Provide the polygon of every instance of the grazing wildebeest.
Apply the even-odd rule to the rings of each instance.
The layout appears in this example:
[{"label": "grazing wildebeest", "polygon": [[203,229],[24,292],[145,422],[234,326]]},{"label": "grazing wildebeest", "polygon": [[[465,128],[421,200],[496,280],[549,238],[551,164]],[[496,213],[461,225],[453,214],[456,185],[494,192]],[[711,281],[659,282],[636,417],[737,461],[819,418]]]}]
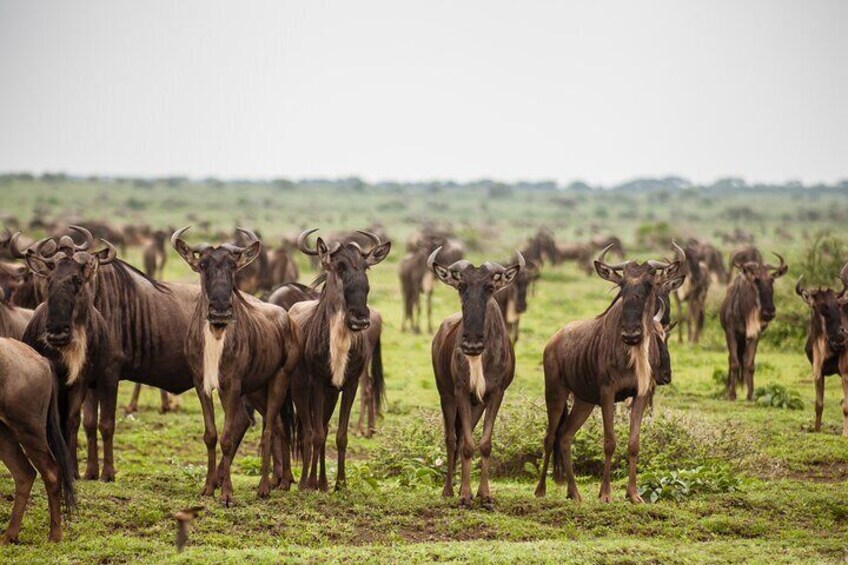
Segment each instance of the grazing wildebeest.
[{"label": "grazing wildebeest", "polygon": [[550,263],[556,263],[558,252],[553,233],[549,229],[541,228],[534,236],[530,238],[525,246],[521,251],[525,259],[529,263],[535,263],[541,265],[546,261]]},{"label": "grazing wildebeest", "polygon": [[[686,259],[681,265],[681,271],[685,278],[684,284],[673,293],[680,318],[683,320],[682,303],[686,302],[686,312],[687,340],[692,343],[698,343],[704,325],[706,300],[711,280],[708,267],[701,252],[701,248],[698,242],[691,240],[686,243],[684,251]],[[678,329],[679,342],[683,342],[683,330],[682,323]]]},{"label": "grazing wildebeest", "polygon": [[162,279],[164,266],[167,259],[167,254],[165,244],[169,235],[164,230],[156,230],[152,235],[150,242],[146,245],[143,251],[143,261],[146,275],[152,279]]},{"label": "grazing wildebeest", "polygon": [[734,268],[746,263],[763,263],[763,258],[759,249],[753,246],[747,246],[737,250],[731,255],[728,279],[732,279]]},{"label": "grazing wildebeest", "polygon": [[[213,433],[215,426],[212,392],[218,389],[225,415],[223,435],[221,441],[222,455],[218,473],[221,485],[221,501],[228,507],[232,502],[231,464],[249,422],[242,396],[251,394],[250,403],[264,412],[261,451],[262,459],[258,497],[267,497],[270,493],[271,483],[268,476],[273,437],[285,442],[280,414],[288,392],[290,376],[297,365],[300,354],[295,331],[285,310],[272,304],[265,303],[241,293],[235,285],[236,273],[257,259],[262,252],[261,242],[251,231],[242,230],[247,245],[242,247],[226,243],[218,247],[208,244],[190,246],[181,238],[188,226],[172,234],[171,243],[180,256],[200,277],[201,289],[185,340],[185,351],[200,397],[207,435]],[[214,458],[214,448],[209,455]]]},{"label": "grazing wildebeest", "polygon": [[740,272],[729,285],[720,309],[720,322],[725,333],[729,356],[729,368],[727,386],[728,399],[736,400],[736,384],[744,381],[747,388],[747,400],[752,400],[754,388],[755,357],[759,338],[776,313],[773,297],[775,280],[786,274],[788,269],[782,257],[775,253],[781,263],[777,267],[759,262],[734,263],[734,265]]},{"label": "grazing wildebeest", "polygon": [[[195,285],[156,282],[120,259],[98,268],[94,306],[109,325],[108,334],[116,338],[123,356],[118,375],[121,379],[147,384],[178,395],[194,386],[183,348],[183,341],[200,289]],[[99,475],[96,445],[98,406],[101,434],[111,434],[114,428],[118,381],[105,385],[105,391],[98,387],[96,395],[89,395],[86,404],[86,416],[83,423],[89,443],[86,477],[93,479]],[[64,254],[87,251],[93,243],[93,235],[83,228],[74,225],[73,230],[84,235],[84,242],[72,249],[66,246]],[[114,468],[110,450],[104,452],[104,471],[100,478],[106,481],[114,480]],[[51,240],[40,248],[38,256],[49,261],[58,251],[58,246]],[[217,433],[205,435],[204,439],[213,451],[217,443]],[[17,247],[16,234],[12,241],[16,254],[22,254]]]},{"label": "grazing wildebeest", "polygon": [[10,521],[3,538],[3,543],[17,543],[23,517],[37,470],[45,484],[50,518],[49,541],[59,542],[62,537],[62,506],[68,514],[75,507],[74,484],[74,472],[68,448],[63,438],[57,404],[58,387],[49,362],[24,343],[10,338],[0,338],[0,458],[10,471],[15,484],[14,500]]},{"label": "grazing wildebeest", "polygon": [[463,259],[446,266],[437,261],[439,250],[435,249],[428,259],[428,266],[440,281],[458,291],[461,302],[461,312],[444,319],[433,339],[431,352],[434,372],[444,420],[448,468],[443,492],[443,496],[453,496],[453,483],[457,456],[461,455],[462,463],[461,468],[460,507],[472,506],[471,477],[471,460],[476,450],[473,431],[485,410],[485,419],[479,448],[481,456],[481,476],[477,496],[485,508],[492,508],[494,500],[490,493],[488,475],[494,425],[505,391],[514,378],[515,354],[494,294],[514,282],[526,265],[522,253],[517,254],[518,263],[509,267],[487,262],[477,268]]},{"label": "grazing wildebeest", "polygon": [[420,333],[420,295],[423,291],[423,282],[427,269],[426,265],[427,255],[425,249],[419,248],[405,255],[399,265],[399,275],[404,306],[403,316],[401,328],[402,332],[406,331],[407,325],[416,334]]},{"label": "grazing wildebeest", "polygon": [[[375,308],[369,307],[371,324],[365,331],[367,354],[371,362],[366,364],[359,379],[361,389],[360,398],[360,413],[358,428],[360,435],[370,438],[376,430],[376,419],[381,413],[381,407],[385,397],[385,386],[382,359],[381,342],[382,316]],[[295,283],[289,283],[280,287],[268,298],[268,302],[281,307],[288,311],[295,303],[320,299],[320,292],[313,288]],[[367,417],[367,427],[365,421]]]},{"label": "grazing wildebeest", "polygon": [[[548,423],[544,446],[545,457],[536,495],[545,496],[548,464],[552,453],[554,457],[554,477],[557,483],[568,482],[568,498],[580,500],[571,462],[571,446],[575,435],[597,405],[601,407],[603,419],[605,460],[599,497],[602,502],[609,502],[611,461],[616,445],[613,422],[616,402],[632,397],[628,451],[629,480],[626,495],[632,503],[642,502],[636,483],[636,471],[641,423],[646,403],[652,389],[671,377],[670,358],[663,359],[665,331],[662,321],[667,309],[663,298],[682,284],[681,259],[671,263],[652,261],[642,264],[630,261],[611,266],[603,261],[609,249],[605,249],[594,263],[600,277],[620,287],[618,293],[606,311],[594,319],[572,322],[557,332],[548,343],[544,351],[545,391]],[[573,394],[574,400],[570,412],[567,407],[568,397]]]},{"label": "grazing wildebeest", "polygon": [[506,324],[508,335],[513,345],[518,341],[520,316],[527,310],[527,295],[530,285],[540,277],[540,265],[535,262],[526,262],[526,268],[522,269],[515,279],[514,283],[495,293],[494,297],[497,303]]},{"label": "grazing wildebeest", "polygon": [[[98,288],[95,282],[99,268],[114,262],[118,252],[108,241],[102,240],[106,248],[97,252],[80,249],[69,236],[62,236],[55,251],[47,258],[41,253],[46,243],[53,244],[52,240],[43,240],[27,251],[27,264],[34,274],[44,280],[46,300],[35,311],[25,330],[22,340],[53,363],[54,370],[62,383],[60,411],[65,426],[64,433],[75,469],[77,462],[77,438],[83,405],[91,388],[96,388],[100,397],[104,398],[103,413],[114,413],[115,406],[108,403],[116,401],[120,365],[124,357],[115,336],[109,332],[108,325],[94,304]],[[102,421],[100,430],[104,445],[104,477],[114,477],[112,440],[114,429],[114,419],[108,426]],[[86,478],[90,479],[96,476],[97,447],[95,423],[86,422],[89,456]]]},{"label": "grazing wildebeest", "polygon": [[796,292],[812,310],[805,347],[805,352],[812,366],[816,390],[814,431],[820,432],[824,400],[824,377],[836,374],[840,375],[844,394],[842,409],[844,417],[842,436],[848,436],[848,353],[846,349],[846,337],[848,337],[848,263],[839,274],[844,288],[838,292],[829,288],[803,289],[801,277],[796,284]]},{"label": "grazing wildebeest", "polygon": [[319,299],[295,303],[289,310],[289,314],[298,327],[302,348],[301,362],[292,379],[291,391],[296,409],[300,435],[303,466],[298,489],[327,489],[325,446],[329,423],[341,392],[342,396],[336,440],[338,454],[337,489],[343,487],[346,481],[345,464],[349,418],[360,378],[367,365],[369,349],[364,331],[371,325],[371,314],[367,302],[369,287],[367,269],[384,261],[391,248],[391,242],[383,242],[375,235],[367,234],[373,246],[366,250],[354,242],[344,243],[337,241],[329,246],[319,236],[314,250],[308,247],[307,238],[318,229],[312,229],[299,234],[298,247],[304,254],[317,257],[323,272],[318,282],[324,282]]}]

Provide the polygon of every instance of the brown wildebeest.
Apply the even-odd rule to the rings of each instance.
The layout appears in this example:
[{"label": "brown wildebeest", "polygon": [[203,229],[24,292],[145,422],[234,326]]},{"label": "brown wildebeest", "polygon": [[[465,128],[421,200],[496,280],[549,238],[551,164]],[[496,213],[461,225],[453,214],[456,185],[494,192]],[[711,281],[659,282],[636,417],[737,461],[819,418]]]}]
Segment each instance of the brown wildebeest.
[{"label": "brown wildebeest", "polygon": [[[170,241],[184,261],[200,275],[201,291],[185,339],[185,352],[200,395],[206,434],[211,434],[215,427],[212,391],[218,389],[225,415],[224,430],[221,442],[222,455],[218,472],[221,484],[221,500],[226,507],[232,504],[232,487],[230,467],[249,422],[242,397],[253,393],[250,403],[264,411],[261,451],[262,459],[258,497],[269,497],[271,486],[268,473],[274,433],[285,443],[280,417],[289,387],[289,379],[299,360],[300,354],[295,330],[284,309],[246,296],[238,290],[235,283],[236,273],[254,261],[262,252],[261,242],[251,231],[242,230],[248,245],[241,247],[227,243],[217,247],[207,244],[190,246],[181,239],[187,227],[174,233]],[[284,455],[284,474],[288,457]],[[214,448],[208,456],[214,457]]]},{"label": "brown wildebeest", "polygon": [[271,288],[276,288],[284,284],[297,282],[299,275],[299,270],[296,262],[284,245],[273,250],[269,251],[269,260],[271,275]]},{"label": "brown wildebeest", "polygon": [[556,244],[553,233],[549,229],[542,228],[532,237],[521,251],[525,259],[529,263],[535,263],[541,265],[546,261],[550,263],[556,263],[558,253]]},{"label": "brown wildebeest", "polygon": [[0,458],[10,471],[15,484],[14,501],[10,521],[2,541],[6,543],[17,543],[23,517],[37,470],[45,484],[50,518],[49,540],[57,542],[62,538],[62,506],[68,515],[75,507],[74,484],[74,472],[68,448],[63,438],[57,405],[58,388],[49,362],[24,343],[10,338],[0,338]]},{"label": "brown wildebeest", "polygon": [[[571,462],[571,446],[575,435],[597,405],[601,407],[603,419],[605,460],[599,497],[602,502],[610,502],[610,483],[611,461],[616,445],[613,422],[616,402],[632,397],[628,451],[629,480],[626,495],[632,503],[643,502],[637,490],[636,472],[641,422],[647,400],[653,388],[671,376],[669,359],[663,359],[665,331],[662,322],[666,310],[663,298],[682,284],[683,276],[680,272],[681,258],[671,264],[654,261],[641,264],[631,261],[609,266],[604,262],[606,248],[594,263],[600,277],[617,285],[620,291],[606,311],[594,319],[572,322],[557,332],[548,343],[544,351],[545,391],[548,423],[544,446],[545,455],[536,496],[545,496],[547,471],[552,452],[554,457],[554,477],[557,483],[568,482],[568,498],[580,500]],[[570,412],[567,407],[567,399],[573,393],[574,399]]]},{"label": "brown wildebeest", "polygon": [[[442,264],[452,264],[460,260],[464,257],[465,251],[463,244],[457,240],[449,239],[438,247],[439,251],[436,259]],[[430,269],[425,271],[422,283],[422,289],[425,295],[428,327],[428,332],[433,333],[432,316],[432,296],[435,285],[435,280]],[[430,256],[435,248],[427,251]]]},{"label": "brown wildebeest", "polygon": [[617,236],[611,235],[609,236],[596,236],[592,238],[590,243],[594,249],[599,250],[607,249],[619,258],[623,260],[625,256],[625,251],[621,240]]},{"label": "brown wildebeest", "polygon": [[727,284],[729,281],[729,274],[725,266],[723,257],[720,251],[711,244],[699,242],[699,247],[702,260],[707,266],[709,272],[720,284]]},{"label": "brown wildebeest", "polygon": [[824,400],[824,377],[836,374],[840,375],[844,394],[843,403],[843,436],[848,436],[848,350],[846,350],[846,340],[848,334],[848,281],[848,263],[839,274],[844,288],[838,292],[828,288],[804,289],[800,277],[796,285],[796,292],[812,310],[805,347],[805,352],[812,366],[816,390],[814,431],[820,432]]},{"label": "brown wildebeest", "polygon": [[[102,240],[106,248],[97,252],[80,249],[69,236],[62,236],[55,251],[51,250],[48,258],[42,252],[46,244],[53,245],[52,239],[43,240],[27,251],[27,264],[36,275],[45,281],[46,299],[35,311],[21,339],[53,363],[54,369],[63,386],[61,412],[65,426],[64,432],[75,470],[77,465],[77,438],[83,405],[90,388],[96,387],[99,396],[104,397],[103,413],[114,413],[119,376],[123,354],[115,336],[109,332],[108,325],[94,304],[98,288],[95,282],[99,268],[114,262],[118,252],[108,241]],[[101,434],[104,445],[104,480],[114,476],[113,459],[114,420],[108,426],[101,422]],[[87,422],[86,433],[94,435],[88,437],[89,464],[97,461],[96,432],[95,423]],[[94,478],[97,469],[88,467],[85,478]]]},{"label": "brown wildebeest", "polygon": [[527,295],[530,285],[540,277],[540,265],[535,262],[528,262],[526,267],[519,272],[513,283],[496,292],[494,296],[506,324],[508,335],[513,345],[519,340],[519,324],[521,315],[527,310]]},{"label": "brown wildebeest", "polygon": [[167,254],[165,244],[169,235],[164,230],[156,230],[152,235],[150,242],[146,245],[143,251],[143,261],[146,275],[152,279],[162,279],[164,266],[167,259]]},{"label": "brown wildebeest", "polygon": [[753,246],[747,246],[737,250],[731,255],[730,266],[728,275],[728,279],[732,279],[734,267],[747,263],[763,263],[763,257],[759,249]]},{"label": "brown wildebeest", "polygon": [[407,325],[416,334],[420,334],[420,295],[423,291],[423,283],[427,270],[426,263],[427,257],[425,249],[419,248],[407,254],[401,261],[399,267],[399,274],[404,308],[401,331],[406,331]]},{"label": "brown wildebeest", "polygon": [[[691,240],[686,243],[684,251],[686,259],[681,265],[681,271],[685,278],[683,285],[673,293],[680,318],[683,320],[682,303],[686,302],[686,312],[687,340],[691,343],[698,343],[704,325],[706,300],[711,280],[709,270],[698,242]],[[682,323],[678,329],[679,342],[683,343],[683,330]]]},{"label": "brown wildebeest", "polygon": [[[117,378],[150,385],[178,395],[194,386],[183,348],[183,342],[200,290],[196,285],[156,282],[120,259],[98,268],[94,306],[107,322],[109,336],[115,336],[123,354]],[[100,387],[86,401],[84,425],[89,445],[86,478],[93,479],[99,476],[96,444],[98,408],[101,434],[111,434],[114,430],[118,380],[104,387],[105,391]],[[93,243],[93,235],[83,228],[74,225],[73,230],[84,235],[84,242],[74,248],[65,246],[64,254],[87,251]],[[106,481],[114,480],[114,468],[110,450],[104,452],[104,471],[100,478]],[[58,247],[52,240],[50,245],[43,245],[37,255],[49,261],[58,251]],[[207,446],[214,450],[217,443],[217,433],[204,436]],[[12,244],[15,255],[23,255],[17,244],[18,234],[14,234]]]},{"label": "brown wildebeest", "polygon": [[448,467],[443,496],[453,496],[453,483],[457,456],[461,455],[462,463],[461,468],[460,507],[472,506],[471,477],[471,460],[476,450],[473,431],[485,410],[485,417],[479,449],[481,456],[481,477],[477,496],[484,507],[492,509],[494,501],[489,488],[488,475],[494,425],[505,391],[514,378],[515,354],[494,294],[514,282],[525,267],[525,261],[521,252],[517,253],[518,263],[507,268],[487,262],[477,268],[467,261],[461,260],[445,266],[437,261],[439,250],[435,249],[428,259],[428,266],[440,281],[458,290],[461,302],[461,312],[446,318],[433,338],[432,347],[432,362],[444,420]]},{"label": "brown wildebeest", "polygon": [[747,388],[747,400],[752,400],[754,388],[755,357],[759,338],[776,314],[773,297],[775,280],[786,274],[788,268],[780,255],[775,254],[781,262],[777,267],[757,262],[735,263],[734,265],[740,272],[729,285],[720,312],[720,322],[725,333],[729,354],[729,369],[727,387],[728,400],[736,400],[736,384],[744,381]]},{"label": "brown wildebeest", "polygon": [[11,302],[10,298],[18,287],[23,276],[22,271],[18,269],[8,271],[5,263],[0,263],[0,337],[7,337],[20,340],[28,323],[33,314],[33,310],[16,306]]},{"label": "brown wildebeest", "polygon": [[307,238],[318,229],[312,229],[299,234],[298,247],[304,254],[317,257],[324,272],[317,282],[324,282],[319,299],[292,304],[289,314],[298,328],[303,352],[300,364],[292,380],[291,392],[297,412],[303,464],[299,485],[300,490],[327,490],[325,447],[329,423],[341,392],[342,396],[336,440],[338,454],[337,489],[342,488],[346,483],[345,464],[349,419],[359,380],[368,362],[369,350],[364,332],[371,324],[371,314],[367,302],[369,287],[367,269],[382,262],[391,250],[391,242],[383,242],[375,235],[367,234],[373,245],[366,251],[356,242],[342,243],[338,241],[329,246],[319,236],[314,250],[308,247]]},{"label": "brown wildebeest", "polygon": [[589,276],[594,272],[591,259],[592,249],[591,244],[576,243],[571,244],[556,244],[555,253],[553,260],[553,264],[560,264],[568,261],[572,261]]},{"label": "brown wildebeest", "polygon": [[[370,438],[376,430],[376,418],[381,415],[381,408],[385,398],[385,385],[382,361],[381,342],[382,316],[375,308],[369,307],[371,324],[365,331],[367,354],[370,360],[366,365],[359,378],[359,385],[362,389],[360,395],[360,413],[358,428],[360,435]],[[320,299],[320,294],[316,289],[295,283],[290,283],[280,287],[268,298],[268,302],[281,307],[288,311],[295,303]]]}]

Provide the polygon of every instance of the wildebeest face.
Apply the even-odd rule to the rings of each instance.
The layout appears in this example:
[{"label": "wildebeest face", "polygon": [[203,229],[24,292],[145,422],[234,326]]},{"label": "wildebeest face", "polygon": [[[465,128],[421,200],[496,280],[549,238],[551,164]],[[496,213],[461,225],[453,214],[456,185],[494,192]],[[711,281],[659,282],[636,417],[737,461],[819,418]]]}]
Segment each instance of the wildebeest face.
[{"label": "wildebeest face", "polygon": [[514,282],[524,269],[525,263],[523,256],[518,252],[518,264],[505,268],[495,263],[486,262],[481,267],[475,267],[467,260],[460,260],[448,267],[438,264],[435,260],[441,247],[433,252],[428,260],[428,266],[440,281],[458,290],[460,297],[462,313],[462,332],[460,346],[463,355],[478,356],[485,351],[485,327],[488,302],[494,293]]},{"label": "wildebeest face", "polygon": [[19,268],[15,266],[0,263],[0,302],[9,301],[16,288],[22,284],[26,271],[24,267]]},{"label": "wildebeest face", "polygon": [[236,291],[235,274],[255,260],[262,249],[260,240],[250,231],[240,228],[249,243],[243,247],[227,243],[216,247],[205,243],[191,247],[180,237],[189,227],[185,227],[174,233],[171,239],[175,249],[191,268],[200,274],[202,290],[208,302],[207,320],[214,329],[221,330],[234,321],[233,298]]},{"label": "wildebeest face", "polygon": [[310,249],[306,244],[307,237],[318,229],[313,229],[302,233],[298,238],[298,247],[303,253],[318,257],[322,268],[327,273],[328,283],[341,288],[344,303],[342,307],[345,315],[345,323],[351,331],[361,331],[370,327],[370,312],[367,302],[370,287],[367,275],[367,269],[381,262],[388,256],[391,249],[391,242],[381,242],[379,237],[369,232],[359,231],[374,243],[373,247],[367,251],[362,249],[360,245],[354,242],[345,243],[335,242],[329,245],[320,237],[316,240],[316,249]]},{"label": "wildebeest face", "polygon": [[75,252],[67,248],[47,258],[31,250],[27,251],[26,262],[35,274],[45,280],[47,292],[47,303],[46,340],[51,346],[60,347],[68,345],[73,337],[73,325],[84,323],[89,309],[93,307],[92,301],[95,284],[95,278],[99,265],[111,263],[115,258],[116,250],[107,242],[108,248],[95,253],[83,251]]},{"label": "wildebeest face", "polygon": [[824,336],[831,351],[838,353],[842,352],[845,346],[846,332],[846,324],[844,308],[848,303],[848,297],[829,288],[807,289],[801,287],[801,278],[796,285],[796,292],[810,307],[816,319],[820,324]]},{"label": "wildebeest face", "polygon": [[768,264],[762,264],[755,262],[749,262],[742,264],[735,264],[745,278],[755,286],[758,294],[760,306],[760,316],[763,321],[768,322],[774,319],[776,315],[776,309],[774,303],[774,281],[778,278],[786,274],[788,268],[785,264],[783,258],[779,255],[775,254],[780,260],[780,265],[776,267]]},{"label": "wildebeest face", "polygon": [[517,276],[514,283],[516,296],[516,312],[521,314],[527,311],[527,296],[528,290],[531,284],[540,277],[540,270],[537,263],[530,262],[526,269],[521,270]]}]

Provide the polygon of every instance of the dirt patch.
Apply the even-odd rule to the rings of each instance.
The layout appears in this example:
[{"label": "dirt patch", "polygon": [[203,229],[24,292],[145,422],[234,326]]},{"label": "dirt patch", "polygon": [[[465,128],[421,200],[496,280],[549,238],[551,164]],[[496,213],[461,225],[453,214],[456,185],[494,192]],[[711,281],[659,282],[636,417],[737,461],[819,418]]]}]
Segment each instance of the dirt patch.
[{"label": "dirt patch", "polygon": [[821,462],[814,464],[808,465],[803,469],[785,469],[777,477],[803,481],[808,481],[822,483],[838,483],[848,480],[848,461],[841,461],[837,462]]}]

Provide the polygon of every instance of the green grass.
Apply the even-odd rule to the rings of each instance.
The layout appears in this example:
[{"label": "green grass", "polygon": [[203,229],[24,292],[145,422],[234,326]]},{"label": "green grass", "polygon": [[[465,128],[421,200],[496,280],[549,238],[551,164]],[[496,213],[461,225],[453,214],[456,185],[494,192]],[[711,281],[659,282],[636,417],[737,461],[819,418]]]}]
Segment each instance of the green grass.
[{"label": "green grass", "polygon": [[[389,260],[371,271],[371,302],[384,316],[383,350],[389,402],[378,434],[370,440],[353,435],[348,454],[353,468],[346,492],[322,494],[275,491],[269,500],[256,499],[258,430],[250,430],[234,463],[235,508],[223,509],[215,499],[199,499],[206,459],[199,405],[192,392],[183,395],[180,413],[159,415],[157,391],[144,389],[139,413],[129,418],[119,414],[115,439],[117,478],[116,483],[78,482],[79,508],[59,545],[47,544],[46,496],[37,483],[18,546],[0,548],[0,562],[38,563],[111,562],[451,562],[763,562],[844,562],[848,557],[848,438],[842,438],[841,388],[837,377],[827,378],[823,433],[812,433],[814,387],[800,332],[791,324],[806,312],[792,291],[794,270],[777,284],[778,317],[758,351],[757,386],[777,384],[801,395],[803,410],[785,410],[717,399],[713,372],[726,370],[727,358],[716,312],[724,287],[711,289],[707,327],[701,346],[671,343],[674,383],[657,391],[655,427],[667,420],[691,422],[700,449],[720,443],[723,434],[740,444],[743,455],[720,460],[744,481],[741,492],[694,495],[684,500],[634,506],[624,501],[625,469],[616,468],[612,505],[597,503],[598,475],[582,473],[578,482],[585,502],[575,505],[549,478],[547,498],[534,498],[535,477],[523,472],[501,474],[493,482],[496,510],[458,510],[456,500],[443,499],[438,485],[400,486],[400,478],[383,472],[379,457],[400,447],[397,429],[432,426],[439,407],[429,356],[430,336],[399,333],[401,310],[397,273],[403,237],[413,227],[398,220],[386,226],[398,244]],[[515,443],[515,451],[541,445],[544,432],[542,350],[547,340],[565,322],[598,314],[611,298],[607,283],[568,267],[545,271],[522,325],[516,379],[507,393],[498,433]],[[200,503],[205,505],[183,554],[175,553],[173,511]],[[290,207],[262,211],[265,230],[274,235],[293,231],[302,223],[291,218],[306,205],[299,199]],[[0,205],[20,213],[50,193],[41,189],[25,192],[19,189],[0,195]],[[436,323],[459,307],[456,292],[441,286],[433,297]],[[13,489],[8,472],[0,468],[0,520],[8,520]],[[164,211],[153,197],[145,213],[163,223],[181,223],[186,209]],[[493,258],[504,256],[530,228],[513,230],[497,239]],[[195,277],[172,252],[166,270],[166,279],[194,281]],[[211,196],[211,213],[224,228],[235,214],[216,204],[230,198],[229,193]],[[338,209],[311,214],[304,223],[326,213],[327,229],[347,223]],[[643,462],[642,470],[673,471],[659,454]],[[68,194],[98,194],[79,187],[55,196],[59,207]],[[262,199],[248,190],[244,218]],[[334,430],[328,455],[331,482],[335,474]],[[128,198],[122,192],[100,208],[110,211]],[[802,245],[795,243],[786,251],[790,263],[802,255]],[[120,404],[127,403],[132,384],[122,384]],[[626,451],[626,434],[618,433],[618,455]],[[363,209],[348,213],[359,221],[369,217]],[[131,248],[127,258],[138,264],[141,252]],[[600,450],[585,438],[576,448]],[[374,489],[364,475],[377,477]]]}]

